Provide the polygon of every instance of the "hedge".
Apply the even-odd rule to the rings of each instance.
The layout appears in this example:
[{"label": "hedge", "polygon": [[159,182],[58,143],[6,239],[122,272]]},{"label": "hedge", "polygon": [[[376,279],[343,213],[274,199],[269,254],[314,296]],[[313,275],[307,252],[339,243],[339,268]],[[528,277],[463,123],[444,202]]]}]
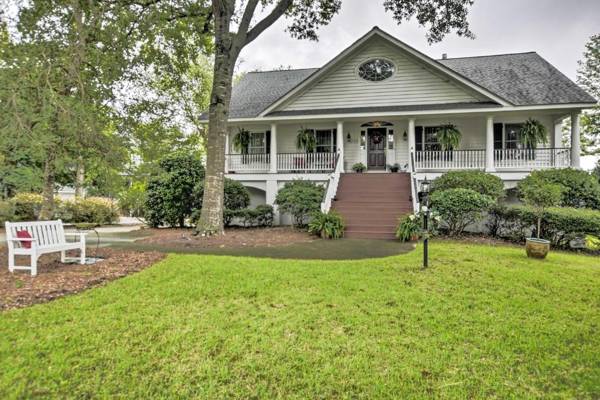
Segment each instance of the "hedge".
[{"label": "hedge", "polygon": [[504,183],[499,177],[482,171],[474,170],[466,171],[451,171],[443,174],[432,182],[432,192],[441,191],[451,189],[470,189],[480,194],[489,196],[494,199],[498,199],[504,196]]},{"label": "hedge", "polygon": [[461,235],[467,227],[483,219],[485,210],[486,212],[495,202],[491,196],[483,195],[470,189],[464,189],[459,188],[433,192],[431,196],[431,209],[438,213],[442,222],[441,226],[445,228],[450,235]]},{"label": "hedge", "polygon": [[[557,207],[548,209],[543,215],[542,222],[541,237],[551,241],[552,245],[559,248],[569,248],[569,242],[576,238],[581,238],[589,235],[600,237],[600,211],[588,209]],[[535,228],[537,217],[533,210],[524,206],[495,206],[490,210],[489,215],[488,227],[491,235],[497,237],[511,240],[517,242],[522,242]]]},{"label": "hedge", "polygon": [[253,209],[247,208],[235,210],[228,209],[224,210],[224,222],[226,226],[230,226],[234,219],[240,220],[245,227],[269,227],[273,225],[274,215],[274,210],[272,206],[266,205],[260,205]]}]

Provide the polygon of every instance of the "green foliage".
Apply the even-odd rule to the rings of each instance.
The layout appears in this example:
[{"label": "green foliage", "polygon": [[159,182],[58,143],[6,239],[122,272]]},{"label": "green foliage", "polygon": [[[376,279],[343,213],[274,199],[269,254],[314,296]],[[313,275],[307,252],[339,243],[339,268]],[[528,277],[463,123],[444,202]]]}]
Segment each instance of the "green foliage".
[{"label": "green foliage", "polygon": [[224,209],[224,222],[225,226],[230,226],[234,219],[238,219],[246,227],[270,227],[273,225],[274,213],[273,207],[268,205],[259,205],[254,209],[246,208],[233,210],[229,209]]},{"label": "green foliage", "polygon": [[339,239],[344,236],[345,226],[343,219],[339,214],[333,211],[326,213],[319,211],[311,215],[311,220],[308,225],[308,232],[325,239]]},{"label": "green foliage", "polygon": [[459,147],[462,135],[460,131],[456,125],[452,124],[446,124],[439,127],[436,133],[439,142],[441,146],[444,151],[455,149]]},{"label": "green foliage", "polygon": [[545,144],[548,140],[548,136],[546,127],[538,120],[530,118],[522,125],[520,132],[520,139],[522,144],[527,148],[536,148],[538,144]]},{"label": "green foliage", "polygon": [[296,144],[297,149],[303,149],[306,153],[314,152],[316,145],[316,139],[314,131],[311,129],[306,129],[301,127],[297,133]]},{"label": "green foliage", "polygon": [[466,228],[471,225],[482,220],[486,211],[495,203],[494,199],[489,196],[481,194],[470,189],[463,189],[459,188],[433,192],[431,196],[431,208],[440,215],[442,223],[447,229],[450,235],[459,235],[463,234]]},{"label": "green foliage", "polygon": [[13,202],[9,201],[0,201],[0,227],[3,227],[5,222],[11,222],[15,221],[15,207]]},{"label": "green foliage", "polygon": [[117,204],[113,201],[109,199],[97,197],[89,197],[87,198],[78,198],[61,202],[57,210],[57,214],[54,218],[61,218],[63,222],[84,223],[89,223],[101,225],[118,223],[119,213],[119,209]]},{"label": "green foliage", "polygon": [[199,157],[193,154],[182,152],[177,152],[167,156],[160,161],[161,172],[149,180],[146,192],[145,212],[144,214],[148,224],[153,227],[164,225],[184,227],[187,219],[191,217],[195,209],[200,207],[201,198],[199,198],[197,187],[204,177],[204,168]]},{"label": "green foliage", "polygon": [[235,150],[241,152],[241,154],[248,154],[248,150],[251,138],[250,132],[242,128],[239,128],[238,133],[234,137],[232,143]]},{"label": "green foliage", "polygon": [[[577,82],[581,86],[590,94],[597,99],[600,99],[600,34],[592,35],[585,46],[584,56],[583,60],[579,61],[579,67],[577,77]],[[585,154],[600,154],[600,105],[583,112],[581,118],[581,138],[582,152]]]},{"label": "green foliage", "polygon": [[[551,241],[552,245],[559,248],[569,248],[569,243],[572,239],[589,235],[600,237],[600,211],[585,209],[561,207],[552,207],[544,210],[541,222],[544,227],[541,233],[541,237]],[[539,215],[537,211],[525,206],[496,206],[489,212],[493,226],[487,225],[490,230],[490,234],[496,237],[507,239],[517,242],[523,242],[537,224]]]},{"label": "green foliage", "polygon": [[138,217],[140,218],[144,216],[144,210],[146,202],[146,185],[142,182],[136,182],[118,195],[118,203],[122,213],[132,217]]},{"label": "green foliage", "polygon": [[313,182],[302,180],[296,180],[292,182],[287,182],[281,190],[277,194],[275,203],[279,206],[280,211],[284,213],[289,213],[293,218],[294,226],[299,227],[304,226],[307,218],[312,214],[319,211],[320,207],[325,191],[323,187]]},{"label": "green foliage", "polygon": [[541,228],[541,221],[545,210],[550,207],[558,206],[562,199],[564,189],[563,185],[540,182],[535,182],[537,183],[525,185],[521,187],[521,195],[526,205],[530,207],[534,211],[538,218],[537,225],[537,237],[540,238]]},{"label": "green foliage", "polygon": [[[248,207],[250,203],[250,195],[248,189],[238,181],[226,178],[224,182],[224,208],[227,210],[240,210]],[[200,182],[196,187],[194,197],[198,198],[198,213],[202,207],[202,201],[204,194],[204,182]]]},{"label": "green foliage", "polygon": [[470,189],[480,194],[489,196],[495,199],[499,199],[504,197],[504,183],[499,177],[482,171],[474,170],[465,170],[461,171],[450,171],[445,173],[433,181],[431,191],[433,192],[459,188],[466,189]]},{"label": "green foliage", "polygon": [[421,220],[417,215],[411,214],[412,215],[407,215],[400,218],[395,234],[398,239],[402,242],[407,242],[413,240],[414,237],[418,238],[420,234],[422,229]]},{"label": "green foliage", "polygon": [[43,198],[40,194],[34,193],[19,193],[9,200],[14,204],[14,212],[15,216],[18,221],[33,221],[38,219],[42,206],[43,202]]},{"label": "green foliage", "polygon": [[362,163],[358,162],[360,163],[356,163],[352,166],[352,170],[357,173],[362,173],[366,170],[366,166]]},{"label": "green foliage", "polygon": [[594,175],[600,184],[600,161],[599,159],[592,173],[593,177]]},{"label": "green foliage", "polygon": [[569,168],[564,169],[554,169],[535,171],[531,173],[528,177],[519,182],[518,189],[521,194],[525,191],[528,186],[536,186],[542,183],[556,184],[564,186],[564,190],[560,206],[580,208],[585,208],[600,209],[600,184],[593,175],[585,171]]}]

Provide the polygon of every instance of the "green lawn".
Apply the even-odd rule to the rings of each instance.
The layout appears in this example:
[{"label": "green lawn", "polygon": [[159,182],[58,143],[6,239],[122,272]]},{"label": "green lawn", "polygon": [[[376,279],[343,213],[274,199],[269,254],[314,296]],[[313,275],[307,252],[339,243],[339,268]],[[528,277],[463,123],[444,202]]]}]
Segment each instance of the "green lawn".
[{"label": "green lawn", "polygon": [[0,314],[0,398],[109,398],[300,398],[600,398],[600,262],[597,258],[554,253],[544,262],[527,260],[520,248],[477,246],[445,242],[432,244],[432,268],[424,272],[419,269],[420,251],[382,259],[351,261],[298,261],[191,255],[172,255],[154,267],[101,288],[34,307]]}]

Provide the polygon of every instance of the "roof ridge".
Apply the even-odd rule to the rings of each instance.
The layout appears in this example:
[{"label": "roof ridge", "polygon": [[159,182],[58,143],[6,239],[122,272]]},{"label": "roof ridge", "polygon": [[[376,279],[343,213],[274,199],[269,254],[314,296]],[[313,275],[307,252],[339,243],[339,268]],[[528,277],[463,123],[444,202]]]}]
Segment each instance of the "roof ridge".
[{"label": "roof ridge", "polygon": [[317,70],[321,68],[315,67],[310,67],[308,68],[302,68],[282,69],[276,69],[260,71],[250,71],[246,72],[247,74],[254,73],[264,73],[283,72],[298,71],[313,70]]},{"label": "roof ridge", "polygon": [[453,57],[449,57],[445,59],[436,59],[436,61],[453,60],[457,59],[476,58],[496,57],[503,56],[519,55],[528,54],[537,54],[537,52],[535,51],[528,51],[526,52],[502,53],[498,54],[481,55],[477,56],[473,56]]}]

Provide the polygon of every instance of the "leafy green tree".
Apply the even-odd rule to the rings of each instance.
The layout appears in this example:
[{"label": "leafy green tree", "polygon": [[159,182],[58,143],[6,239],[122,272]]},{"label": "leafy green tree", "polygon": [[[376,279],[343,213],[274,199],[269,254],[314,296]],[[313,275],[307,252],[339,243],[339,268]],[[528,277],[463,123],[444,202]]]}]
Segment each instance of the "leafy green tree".
[{"label": "leafy green tree", "polygon": [[[213,0],[211,9],[204,17],[204,21],[211,21],[214,28],[214,71],[209,110],[209,125],[206,148],[207,152],[206,182],[201,217],[197,226],[197,231],[203,234],[221,234],[223,230],[223,195],[225,156],[225,140],[232,89],[234,69],[240,53],[246,46],[257,38],[269,27],[284,16],[289,22],[287,30],[294,38],[316,40],[319,27],[328,24],[341,7],[343,0],[250,0],[243,2],[237,2],[233,0]],[[419,24],[428,28],[427,38],[431,42],[437,42],[454,30],[460,36],[473,37],[467,19],[468,10],[474,0],[449,0],[442,2],[438,0],[384,0],[383,4],[386,11],[390,12],[398,23],[415,17]],[[261,19],[255,20],[260,15],[264,15]]]},{"label": "leafy green tree", "polygon": [[[583,60],[579,61],[579,67],[577,79],[578,83],[588,91],[593,96],[600,101],[600,33],[592,36],[586,45]],[[600,106],[596,106],[595,108],[582,112],[581,125],[582,149],[584,154],[600,154]]]},{"label": "leafy green tree", "polygon": [[537,218],[537,238],[541,238],[541,224],[544,213],[548,208],[558,206],[561,202],[564,189],[564,186],[557,184],[546,183],[538,179],[535,183],[521,187],[521,195],[526,205],[532,208]]}]

